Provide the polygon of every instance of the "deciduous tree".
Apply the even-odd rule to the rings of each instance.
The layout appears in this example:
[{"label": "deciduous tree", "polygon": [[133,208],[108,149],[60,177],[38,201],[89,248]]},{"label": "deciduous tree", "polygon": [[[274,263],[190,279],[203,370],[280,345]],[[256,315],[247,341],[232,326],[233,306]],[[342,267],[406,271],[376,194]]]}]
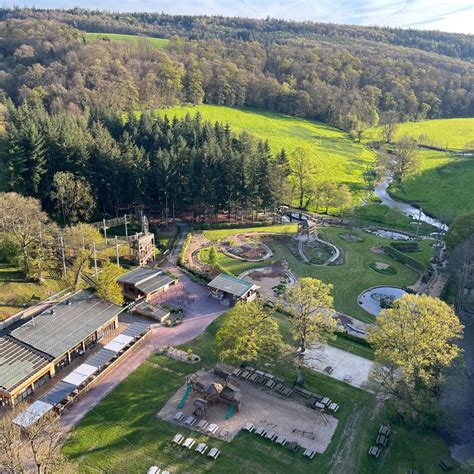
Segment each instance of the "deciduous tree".
[{"label": "deciduous tree", "polygon": [[400,184],[408,176],[417,172],[420,166],[420,159],[417,152],[417,143],[412,137],[405,136],[396,142],[393,151],[393,153],[388,156],[386,165],[387,169],[391,172],[395,181]]},{"label": "deciduous tree", "polygon": [[295,345],[295,352],[297,372],[297,378],[296,383],[302,386],[304,375],[303,369],[305,353],[309,344],[326,341],[332,337],[337,325],[332,313],[333,305],[333,298],[331,294],[332,286],[314,278],[299,278],[297,284],[287,287],[283,294],[279,304],[282,310],[288,313],[289,321],[292,328],[293,338]]},{"label": "deciduous tree", "polygon": [[416,418],[417,414],[427,408],[427,403],[431,403],[438,398],[446,370],[458,356],[461,350],[455,342],[462,337],[463,327],[453,310],[441,300],[427,296],[405,295],[394,302],[392,309],[383,309],[376,319],[376,324],[370,329],[368,339],[374,348],[377,361],[381,364],[375,373],[374,378],[380,388],[385,392],[396,398],[404,412],[412,415]]},{"label": "deciduous tree", "polygon": [[272,311],[264,307],[263,302],[259,300],[249,302],[239,302],[225,315],[224,320],[216,335],[215,347],[220,359],[235,363],[270,360],[277,358],[282,348],[283,342],[278,323]]},{"label": "deciduous tree", "polygon": [[98,277],[97,293],[100,297],[120,306],[123,302],[123,295],[120,286],[117,282],[118,277],[124,272],[118,264],[108,263],[103,268]]}]

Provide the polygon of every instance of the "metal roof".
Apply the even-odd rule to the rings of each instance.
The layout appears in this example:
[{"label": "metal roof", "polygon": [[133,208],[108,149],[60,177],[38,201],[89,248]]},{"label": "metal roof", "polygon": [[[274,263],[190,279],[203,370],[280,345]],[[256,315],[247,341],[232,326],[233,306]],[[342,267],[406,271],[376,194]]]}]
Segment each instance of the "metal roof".
[{"label": "metal roof", "polygon": [[56,405],[59,403],[72,393],[77,387],[75,385],[68,383],[62,380],[56,384],[52,389],[43,396],[38,399],[41,401],[52,405]]},{"label": "metal roof", "polygon": [[117,280],[118,282],[132,284],[130,285],[135,285],[140,283],[149,278],[153,277],[154,275],[162,273],[162,270],[145,267],[139,267],[121,276]]},{"label": "metal roof", "polygon": [[39,353],[39,352],[25,346],[19,342],[7,336],[0,337],[0,387],[10,392],[34,375],[40,370],[48,365],[50,361],[47,356]]},{"label": "metal roof", "polygon": [[99,367],[99,368],[103,366],[117,355],[116,352],[106,349],[102,348],[96,353],[87,359],[87,363],[94,366]]},{"label": "metal roof", "polygon": [[55,358],[59,357],[74,347],[91,334],[119,314],[123,309],[119,306],[108,302],[86,291],[81,291],[69,299],[55,306],[53,314],[48,310],[11,332],[11,336]]},{"label": "metal roof", "polygon": [[173,282],[173,279],[163,272],[162,272],[146,280],[135,285],[135,287],[144,293],[149,294],[155,292],[169,284]]},{"label": "metal roof", "polygon": [[27,428],[35,423],[43,416],[54,408],[52,404],[37,400],[31,405],[23,412],[18,415],[13,421],[13,423],[21,427]]},{"label": "metal roof", "polygon": [[242,297],[245,293],[253,288],[255,289],[259,288],[257,286],[250,283],[245,280],[221,273],[211,281],[208,285],[209,287],[220,290],[238,297]]},{"label": "metal roof", "polygon": [[135,322],[131,324],[121,333],[121,334],[133,337],[135,337],[135,338],[144,334],[150,330],[150,325],[146,323],[139,322]]},{"label": "metal roof", "polygon": [[141,303],[136,304],[133,308],[133,312],[142,313],[146,315],[160,320],[164,317],[170,314],[169,310],[165,309],[158,305],[152,305],[144,301],[139,302]]}]

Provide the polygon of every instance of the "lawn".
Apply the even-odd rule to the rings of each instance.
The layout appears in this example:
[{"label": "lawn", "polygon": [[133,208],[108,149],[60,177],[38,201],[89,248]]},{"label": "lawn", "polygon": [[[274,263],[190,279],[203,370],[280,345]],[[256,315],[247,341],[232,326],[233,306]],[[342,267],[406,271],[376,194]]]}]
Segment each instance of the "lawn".
[{"label": "lawn", "polygon": [[[466,145],[474,140],[474,118],[455,118],[453,119],[445,119],[431,120],[416,122],[408,122],[399,124],[394,137],[395,140],[404,135],[408,135],[417,138],[421,135],[426,135],[429,139],[431,145],[453,150],[460,150],[464,149]],[[364,140],[381,140],[380,132],[381,128],[375,127],[364,132]],[[470,146],[471,150],[474,146]]]},{"label": "lawn", "polygon": [[[367,457],[367,449],[375,439],[378,427],[385,418],[381,415],[372,395],[346,384],[308,370],[306,374],[306,387],[330,397],[342,407],[335,416],[340,420],[330,446],[324,454],[317,455],[311,462],[304,458],[300,452],[296,454],[252,434],[242,433],[229,443],[202,436],[158,419],[155,415],[183,382],[186,375],[202,367],[212,367],[217,360],[212,348],[215,333],[222,320],[216,320],[203,335],[182,349],[190,348],[203,358],[200,364],[192,366],[155,355],[136,370],[81,421],[64,447],[64,452],[75,465],[75,470],[82,473],[103,472],[126,473],[144,473],[153,463],[172,472],[195,473],[201,472],[250,473],[307,473],[348,472],[402,474],[413,468],[425,473],[438,473],[437,461],[448,454],[447,448],[438,436],[431,432],[420,432],[392,423],[393,438],[378,460]],[[170,440],[177,431],[193,436],[222,450],[221,456],[215,461],[184,449],[172,446]],[[295,376],[293,366],[283,358],[269,365],[268,369],[291,382]]]},{"label": "lawn", "polygon": [[28,280],[23,272],[19,271],[19,269],[8,264],[0,264],[0,321],[1,321],[18,312],[25,307],[30,306],[60,290],[60,284],[53,280],[48,279],[42,284]]},{"label": "lawn", "polygon": [[[418,150],[421,160],[421,168],[418,174],[408,178],[399,186],[391,186],[391,195],[396,199],[408,202],[416,202],[427,213],[449,222],[455,217],[464,213],[474,211],[474,195],[472,191],[474,180],[474,156],[463,156],[452,153],[447,153],[428,150]],[[472,127],[474,133],[474,118]]]},{"label": "lawn", "polygon": [[[373,316],[365,312],[357,303],[357,298],[361,292],[368,288],[379,285],[391,285],[403,287],[413,285],[418,279],[418,273],[396,261],[387,255],[375,254],[370,248],[380,245],[389,245],[389,240],[358,231],[354,233],[364,238],[363,242],[349,242],[340,238],[339,234],[348,230],[338,227],[331,227],[321,229],[321,238],[334,244],[342,250],[343,265],[318,266],[306,264],[289,250],[284,238],[276,238],[269,243],[274,253],[273,257],[266,261],[258,263],[245,262],[226,256],[218,251],[218,262],[222,268],[236,275],[252,268],[267,266],[285,259],[288,263],[291,270],[299,277],[313,277],[334,285],[333,294],[336,309],[342,312],[366,322],[373,322]],[[386,275],[376,272],[370,268],[369,264],[375,262],[387,263],[396,269],[396,274]],[[241,230],[233,230],[205,231],[206,237],[212,240],[222,239]],[[423,244],[424,251],[410,256],[415,258],[420,254],[422,263],[426,262],[425,245]],[[205,262],[207,258],[207,251],[202,249],[200,256]]]},{"label": "lawn", "polygon": [[307,148],[319,168],[318,179],[325,179],[348,184],[355,193],[362,188],[363,184],[362,174],[375,157],[374,153],[364,146],[355,142],[347,133],[323,123],[277,114],[246,109],[238,109],[222,106],[202,105],[200,106],[176,107],[159,111],[170,116],[182,117],[187,113],[194,114],[199,112],[207,121],[229,123],[235,133],[245,131],[260,139],[268,141],[273,151],[278,152],[283,146],[289,154],[296,148],[301,146]]},{"label": "lawn", "polygon": [[158,47],[162,47],[166,45],[169,41],[169,39],[144,36],[123,34],[107,33],[101,33],[85,32],[84,34],[87,42],[92,42],[98,40],[109,39],[107,40],[126,42],[137,44],[143,40],[149,41],[152,45]]}]

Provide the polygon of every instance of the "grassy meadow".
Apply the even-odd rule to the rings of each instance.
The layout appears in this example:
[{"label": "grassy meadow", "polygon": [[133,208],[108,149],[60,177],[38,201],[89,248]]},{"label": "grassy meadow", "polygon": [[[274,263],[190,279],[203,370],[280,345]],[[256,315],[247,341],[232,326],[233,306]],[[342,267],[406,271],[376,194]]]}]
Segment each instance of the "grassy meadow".
[{"label": "grassy meadow", "polygon": [[[217,253],[219,263],[223,269],[237,276],[243,272],[258,267],[263,267],[286,259],[290,267],[297,277],[313,277],[332,284],[335,308],[342,312],[366,322],[372,322],[375,318],[363,310],[357,303],[357,298],[361,292],[373,286],[382,285],[390,285],[404,287],[412,285],[416,282],[419,276],[417,272],[386,255],[373,253],[372,247],[390,244],[391,240],[382,238],[363,232],[358,231],[353,233],[362,237],[363,242],[351,242],[341,239],[340,234],[346,232],[345,228],[332,227],[320,229],[320,234],[322,239],[332,243],[341,249],[343,264],[320,266],[306,264],[290,250],[284,236],[275,238],[269,243],[274,253],[271,259],[259,263],[247,262],[232,258],[220,252]],[[223,239],[241,231],[240,230],[215,230],[205,231],[204,235],[212,241]],[[408,254],[425,265],[429,261],[431,250],[428,242],[421,242],[421,252]],[[391,275],[382,274],[371,269],[369,265],[376,262],[386,263],[395,268],[396,273]],[[199,256],[204,261],[208,261],[208,249],[201,249]],[[279,228],[280,232],[284,232],[283,228]],[[259,228],[253,229],[258,232]]]},{"label": "grassy meadow", "polygon": [[277,114],[246,109],[238,109],[222,106],[203,105],[199,106],[187,106],[164,109],[159,112],[171,116],[184,117],[188,112],[192,115],[199,112],[206,121],[229,123],[233,130],[238,133],[245,131],[257,138],[268,141],[273,151],[277,152],[284,147],[289,154],[298,147],[306,148],[319,168],[318,175],[320,180],[330,180],[349,185],[353,191],[359,191],[363,185],[363,179],[362,174],[368,165],[373,162],[375,155],[363,145],[357,143],[346,133],[326,124],[294,117]]},{"label": "grassy meadow", "polygon": [[169,39],[144,36],[123,34],[109,33],[101,33],[85,32],[84,34],[87,42],[91,42],[99,40],[107,39],[113,41],[128,42],[133,44],[137,44],[143,40],[149,41],[152,45],[158,47],[162,47],[166,45],[169,41]]},{"label": "grassy meadow", "polygon": [[[398,127],[394,139],[396,140],[404,135],[408,135],[417,139],[420,135],[426,135],[429,139],[431,145],[452,150],[463,150],[467,144],[474,141],[474,118],[454,118],[452,119],[443,119],[401,123]],[[364,132],[364,140],[374,140],[381,139],[380,131],[381,127],[375,127]],[[470,148],[474,148],[474,144]]]},{"label": "grassy meadow", "polygon": [[[82,420],[72,433],[63,450],[78,473],[107,472],[134,474],[146,472],[152,464],[175,473],[250,473],[274,474],[291,472],[298,473],[340,473],[345,472],[405,474],[412,468],[427,474],[439,472],[437,464],[440,459],[448,456],[447,448],[437,434],[420,430],[390,420],[393,436],[379,459],[368,457],[367,450],[376,438],[378,427],[387,420],[373,396],[364,391],[309,370],[305,374],[306,388],[327,395],[342,407],[335,415],[339,422],[331,442],[325,453],[316,455],[312,462],[302,456],[302,452],[294,453],[256,435],[242,432],[230,443],[211,438],[161,420],[156,415],[166,402],[184,382],[187,375],[201,368],[211,368],[217,359],[212,347],[215,335],[223,317],[212,323],[203,335],[181,348],[185,350],[191,349],[203,359],[200,364],[192,365],[170,360],[163,356],[154,355],[135,371]],[[221,449],[221,456],[215,461],[191,451],[171,445],[170,439],[178,432]],[[290,384],[295,380],[294,367],[285,357],[268,365],[266,369],[282,377]],[[286,334],[285,323],[280,316],[281,331]]]},{"label": "grassy meadow", "polygon": [[426,150],[418,150],[421,161],[421,168],[417,174],[406,179],[401,186],[392,185],[390,191],[393,198],[407,202],[415,202],[429,214],[440,218],[444,221],[449,222],[457,216],[474,210],[474,195],[473,191],[474,175],[474,156],[463,156],[459,154]]}]

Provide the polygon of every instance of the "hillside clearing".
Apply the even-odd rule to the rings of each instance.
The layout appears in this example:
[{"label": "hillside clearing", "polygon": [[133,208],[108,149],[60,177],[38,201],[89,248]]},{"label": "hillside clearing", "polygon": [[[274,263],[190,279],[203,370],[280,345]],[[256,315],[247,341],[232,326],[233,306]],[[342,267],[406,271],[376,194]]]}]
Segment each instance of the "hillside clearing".
[{"label": "hillside clearing", "polygon": [[278,152],[283,147],[289,154],[298,147],[306,147],[319,167],[318,180],[329,180],[349,185],[354,192],[360,191],[364,183],[362,174],[370,163],[375,159],[374,153],[362,145],[354,142],[348,134],[326,124],[289,116],[246,109],[238,109],[222,106],[202,105],[178,107],[160,110],[159,112],[171,116],[183,117],[188,113],[193,115],[199,112],[206,121],[228,123],[236,133],[245,131],[259,139],[268,141],[273,152]]},{"label": "hillside clearing", "polygon": [[[453,150],[461,150],[465,148],[467,144],[474,140],[474,118],[454,118],[452,119],[445,119],[431,120],[416,122],[408,122],[399,124],[394,137],[395,141],[403,135],[408,135],[417,138],[421,135],[426,135],[430,141],[430,145]],[[364,133],[365,140],[374,140],[381,139],[380,133],[381,127],[376,127],[368,130]],[[474,145],[469,147],[474,149]]]},{"label": "hillside clearing", "polygon": [[143,40],[149,41],[153,45],[158,47],[162,47],[166,45],[169,41],[168,39],[136,35],[121,34],[111,33],[103,33],[85,32],[84,34],[87,42],[91,42],[99,40],[108,40],[115,41],[128,42],[136,44]]}]

